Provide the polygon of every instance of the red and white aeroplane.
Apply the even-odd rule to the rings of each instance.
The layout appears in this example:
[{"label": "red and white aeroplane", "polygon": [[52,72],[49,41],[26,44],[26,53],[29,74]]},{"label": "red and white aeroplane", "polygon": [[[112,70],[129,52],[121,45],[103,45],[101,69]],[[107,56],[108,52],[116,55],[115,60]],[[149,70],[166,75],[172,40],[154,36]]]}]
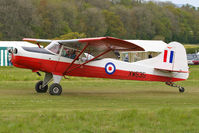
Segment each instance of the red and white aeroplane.
[{"label": "red and white aeroplane", "polygon": [[[43,81],[40,81],[36,84],[35,88],[38,93],[46,93],[48,89],[48,85],[52,79],[54,83],[49,87],[49,93],[52,95],[60,95],[62,92],[62,88],[60,84],[62,77],[69,76],[92,77],[101,78],[120,79],[129,80],[152,81],[156,81],[165,82],[168,86],[178,87],[180,92],[184,92],[184,88],[175,84],[174,81],[180,81],[188,79],[189,74],[187,62],[186,52],[184,48],[181,44],[177,42],[173,42],[169,43],[165,50],[160,54],[156,57],[132,63],[121,61],[118,58],[118,52],[123,51],[144,51],[143,48],[130,42],[123,40],[115,38],[109,37],[101,37],[97,38],[86,38],[82,39],[62,40],[52,40],[36,39],[24,38],[23,41],[36,42],[39,47],[17,47],[12,50],[8,50],[11,54],[11,61],[15,67],[30,69],[34,72],[37,72],[40,76],[39,71],[45,72],[45,76]],[[47,47],[43,48],[40,47],[39,43],[50,43]]]}]

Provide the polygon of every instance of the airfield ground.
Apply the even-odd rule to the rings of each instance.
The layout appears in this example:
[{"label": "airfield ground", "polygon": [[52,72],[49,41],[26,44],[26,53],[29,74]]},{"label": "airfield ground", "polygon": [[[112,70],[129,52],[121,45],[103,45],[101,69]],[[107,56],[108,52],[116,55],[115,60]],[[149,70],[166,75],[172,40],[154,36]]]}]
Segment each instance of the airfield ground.
[{"label": "airfield ground", "polygon": [[35,83],[41,78],[29,70],[25,70],[11,67],[0,67],[0,132],[5,133],[37,133],[49,132],[56,133],[74,133],[78,132],[85,133],[165,133],[199,133],[199,66],[191,66],[190,78],[186,81],[177,83],[187,88],[184,94],[178,92],[178,88],[174,88],[167,86],[163,83],[155,82],[145,82],[120,80],[100,79],[78,78],[72,77],[68,80],[63,80],[61,83],[63,87],[63,92],[61,96],[50,96],[48,93],[44,94],[37,94],[34,90]]}]

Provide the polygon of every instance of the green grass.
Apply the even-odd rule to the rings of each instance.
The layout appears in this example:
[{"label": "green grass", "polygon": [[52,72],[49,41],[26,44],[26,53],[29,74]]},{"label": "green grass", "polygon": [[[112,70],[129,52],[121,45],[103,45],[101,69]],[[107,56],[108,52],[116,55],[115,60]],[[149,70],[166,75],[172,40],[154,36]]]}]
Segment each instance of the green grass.
[{"label": "green grass", "polygon": [[184,47],[187,48],[199,48],[199,44],[184,44]]},{"label": "green grass", "polygon": [[186,52],[189,54],[193,54],[196,53],[199,49],[199,44],[185,44],[184,47],[186,48]]},{"label": "green grass", "polygon": [[72,133],[80,132],[81,133],[133,133],[199,133],[199,66],[191,66],[189,79],[186,81],[177,83],[186,88],[186,92],[182,94],[179,93],[177,88],[173,88],[159,82],[145,82],[121,80],[97,79],[71,77],[67,80],[62,81],[63,92],[61,96],[50,96],[48,93],[44,94],[37,94],[34,90],[34,86],[37,80],[44,78],[40,77],[28,70],[14,68],[12,67],[0,67],[0,132],[4,133],[8,132],[25,133],[43,132]]}]

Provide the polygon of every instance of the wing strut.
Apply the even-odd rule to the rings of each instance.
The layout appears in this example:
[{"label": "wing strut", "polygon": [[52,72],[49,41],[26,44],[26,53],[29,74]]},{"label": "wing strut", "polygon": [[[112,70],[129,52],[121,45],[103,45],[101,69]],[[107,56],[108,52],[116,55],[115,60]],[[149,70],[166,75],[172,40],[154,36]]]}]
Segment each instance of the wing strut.
[{"label": "wing strut", "polygon": [[[91,61],[96,60],[94,59],[98,58],[103,55],[107,53],[113,49],[107,49],[107,50],[95,57],[90,60],[89,60],[84,63],[77,66],[69,71],[67,71],[63,74],[66,75],[64,74],[69,73],[74,70],[90,62]],[[68,69],[67,68],[67,70],[68,70]]]},{"label": "wing strut", "polygon": [[89,44],[88,42],[86,45],[78,55],[79,56],[76,56],[74,60],[72,62],[64,72],[63,75],[65,75],[70,68],[74,63],[80,56],[85,50],[88,46]]}]

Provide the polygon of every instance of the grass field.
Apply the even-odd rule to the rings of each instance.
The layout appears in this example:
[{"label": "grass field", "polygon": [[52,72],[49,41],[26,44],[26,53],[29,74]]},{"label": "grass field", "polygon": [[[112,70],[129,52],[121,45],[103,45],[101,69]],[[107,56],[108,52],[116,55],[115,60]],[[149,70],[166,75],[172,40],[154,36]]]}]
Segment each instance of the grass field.
[{"label": "grass field", "polygon": [[0,133],[42,133],[46,132],[51,133],[74,133],[78,132],[83,133],[199,133],[199,66],[191,66],[189,79],[186,81],[178,83],[186,88],[186,92],[182,94],[178,92],[178,89],[167,86],[163,83],[155,82],[145,82],[121,80],[99,79],[80,78],[70,77],[69,80],[63,80],[61,83],[63,88],[63,92],[61,96],[50,96],[48,93],[44,94],[37,94],[34,90],[34,86],[37,81],[42,78],[28,70],[19,69],[11,67],[0,67]]},{"label": "grass field", "polygon": [[199,50],[199,44],[184,44],[185,49],[186,47],[186,52],[189,54],[193,54],[198,52]]},{"label": "grass field", "polygon": [[186,49],[189,48],[199,48],[199,44],[184,44],[184,46]]}]

